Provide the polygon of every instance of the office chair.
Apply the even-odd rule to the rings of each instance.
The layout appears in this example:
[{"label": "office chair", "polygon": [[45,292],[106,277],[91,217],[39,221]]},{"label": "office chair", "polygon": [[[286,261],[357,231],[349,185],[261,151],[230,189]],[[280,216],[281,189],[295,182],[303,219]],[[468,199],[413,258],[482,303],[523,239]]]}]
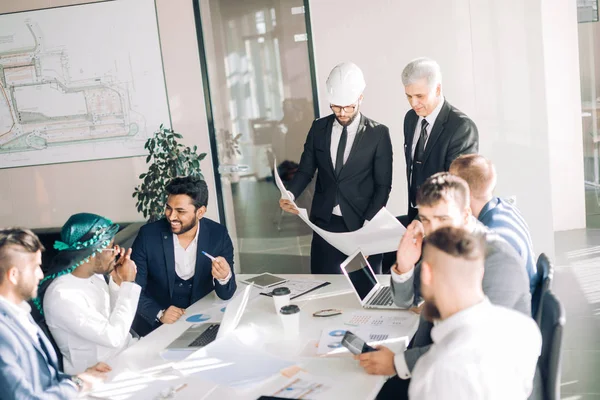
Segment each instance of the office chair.
[{"label": "office chair", "polygon": [[546,254],[542,253],[538,258],[536,266],[537,266],[537,272],[539,279],[533,294],[532,295],[532,316],[540,327],[541,311],[540,303],[543,296],[550,288],[552,282],[554,270],[553,265]]},{"label": "office chair", "polygon": [[48,327],[44,317],[39,311],[36,306],[32,301],[29,301],[29,306],[30,304],[32,310],[31,315],[34,321],[43,332],[49,340],[56,353],[57,357],[58,365],[60,371],[63,371],[63,356]]},{"label": "office chair", "polygon": [[544,397],[545,400],[560,400],[560,394],[561,362],[562,356],[561,352],[562,344],[563,329],[566,322],[565,311],[561,303],[549,289],[544,294],[541,299],[540,307],[541,311],[541,321],[540,328],[542,336],[542,350],[538,362],[538,367],[541,373]]}]

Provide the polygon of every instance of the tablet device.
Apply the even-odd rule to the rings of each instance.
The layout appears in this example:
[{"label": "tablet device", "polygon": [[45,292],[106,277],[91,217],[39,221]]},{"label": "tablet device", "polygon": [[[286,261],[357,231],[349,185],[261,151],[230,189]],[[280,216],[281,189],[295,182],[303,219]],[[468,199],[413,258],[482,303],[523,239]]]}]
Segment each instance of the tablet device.
[{"label": "tablet device", "polygon": [[349,350],[352,354],[356,355],[368,352],[376,351],[376,349],[368,345],[365,341],[349,331],[346,332],[341,342],[341,344]]},{"label": "tablet device", "polygon": [[264,273],[248,279],[240,281],[247,284],[253,283],[256,286],[260,288],[265,288],[276,285],[284,282],[288,280],[268,273]]}]

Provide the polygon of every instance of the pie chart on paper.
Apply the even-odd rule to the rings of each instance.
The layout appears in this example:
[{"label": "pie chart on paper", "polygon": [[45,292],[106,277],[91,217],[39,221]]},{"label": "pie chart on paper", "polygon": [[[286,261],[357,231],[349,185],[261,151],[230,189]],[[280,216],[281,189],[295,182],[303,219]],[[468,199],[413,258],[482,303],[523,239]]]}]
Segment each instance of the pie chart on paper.
[{"label": "pie chart on paper", "polygon": [[192,315],[187,318],[186,321],[192,323],[197,323],[206,321],[210,319],[211,317],[210,315],[206,314],[194,314],[196,315]]}]

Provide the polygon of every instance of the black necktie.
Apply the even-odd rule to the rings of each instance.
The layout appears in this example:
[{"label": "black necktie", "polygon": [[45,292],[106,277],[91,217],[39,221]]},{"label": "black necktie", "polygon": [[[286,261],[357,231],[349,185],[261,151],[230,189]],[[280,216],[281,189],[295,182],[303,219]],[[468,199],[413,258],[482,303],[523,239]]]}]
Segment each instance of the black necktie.
[{"label": "black necktie", "polygon": [[340,140],[337,151],[335,167],[335,173],[338,177],[343,167],[344,161],[344,155],[346,147],[347,141],[347,128],[348,127],[344,126],[342,131]]},{"label": "black necktie", "polygon": [[427,140],[427,129],[428,123],[426,119],[423,119],[421,125],[421,130],[418,142],[416,147],[415,152],[413,159],[413,164],[415,160],[420,162],[422,161],[425,149],[425,145]]},{"label": "black necktie", "polygon": [[427,129],[428,123],[426,119],[423,119],[421,125],[421,129],[418,141],[415,150],[413,157],[410,189],[409,198],[411,206],[416,206],[416,193],[418,188],[417,181],[419,180],[414,174],[420,175],[420,171],[422,166],[422,162],[425,151],[425,146],[427,139]]}]

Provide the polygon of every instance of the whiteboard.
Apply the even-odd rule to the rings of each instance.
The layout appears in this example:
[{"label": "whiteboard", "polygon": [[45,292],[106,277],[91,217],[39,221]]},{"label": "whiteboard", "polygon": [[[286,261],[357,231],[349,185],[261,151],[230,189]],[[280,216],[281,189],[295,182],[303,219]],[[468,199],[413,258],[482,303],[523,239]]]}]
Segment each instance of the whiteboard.
[{"label": "whiteboard", "polygon": [[0,168],[145,155],[144,143],[161,124],[170,125],[169,112],[162,63],[154,0],[120,0],[0,15]]}]

